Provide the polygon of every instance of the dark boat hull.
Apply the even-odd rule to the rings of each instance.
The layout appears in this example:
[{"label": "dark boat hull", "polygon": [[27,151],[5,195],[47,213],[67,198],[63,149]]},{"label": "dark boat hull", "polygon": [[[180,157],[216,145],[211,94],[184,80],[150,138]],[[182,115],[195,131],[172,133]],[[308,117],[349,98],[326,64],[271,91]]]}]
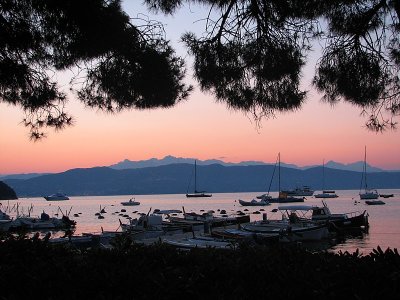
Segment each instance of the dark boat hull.
[{"label": "dark boat hull", "polygon": [[291,197],[288,197],[284,198],[272,198],[267,200],[271,203],[287,203],[300,202],[304,202],[304,196],[303,198]]},{"label": "dark boat hull", "polygon": [[212,195],[210,194],[198,193],[194,193],[196,194],[186,194],[186,197],[190,198],[194,198],[207,197],[212,197]]}]

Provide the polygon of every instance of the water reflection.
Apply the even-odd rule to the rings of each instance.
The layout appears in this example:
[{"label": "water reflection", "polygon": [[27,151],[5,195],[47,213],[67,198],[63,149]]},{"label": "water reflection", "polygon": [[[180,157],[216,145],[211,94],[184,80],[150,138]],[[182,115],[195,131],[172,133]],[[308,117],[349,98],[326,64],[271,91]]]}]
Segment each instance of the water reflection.
[{"label": "water reflection", "polygon": [[[60,210],[65,214],[69,212],[71,218],[78,222],[75,233],[79,235],[86,232],[115,231],[120,230],[120,222],[126,222],[131,218],[138,218],[141,213],[146,213],[155,209],[184,209],[188,212],[195,212],[199,213],[210,210],[214,210],[217,217],[224,209],[227,215],[235,215],[239,212],[250,216],[252,221],[262,219],[265,213],[269,219],[280,218],[281,216],[276,203],[266,207],[243,207],[238,203],[238,199],[250,200],[260,193],[224,193],[218,194],[214,193],[212,198],[205,198],[193,199],[187,198],[183,195],[134,195],[141,204],[134,207],[125,207],[120,203],[132,197],[125,195],[120,196],[72,197],[68,201],[48,202],[42,198],[24,198],[12,201],[1,201],[2,208],[15,206],[19,202],[19,213],[26,213],[29,207],[33,207],[32,215],[39,215],[43,211],[52,216],[61,215]],[[357,249],[366,255],[379,246],[384,250],[388,248],[400,248],[400,190],[386,190],[381,192],[387,194],[394,194],[393,198],[385,199],[386,205],[376,206],[368,206],[363,202],[355,200],[359,191],[349,190],[347,191],[336,191],[339,197],[326,201],[332,213],[342,213],[366,210],[369,216],[370,227],[369,232],[365,232],[349,235],[342,239],[337,239],[317,246],[335,252],[353,252]],[[310,205],[321,205],[321,200],[309,196],[303,204]],[[97,213],[102,212],[103,219],[99,219]],[[60,235],[55,231],[52,235]]]}]

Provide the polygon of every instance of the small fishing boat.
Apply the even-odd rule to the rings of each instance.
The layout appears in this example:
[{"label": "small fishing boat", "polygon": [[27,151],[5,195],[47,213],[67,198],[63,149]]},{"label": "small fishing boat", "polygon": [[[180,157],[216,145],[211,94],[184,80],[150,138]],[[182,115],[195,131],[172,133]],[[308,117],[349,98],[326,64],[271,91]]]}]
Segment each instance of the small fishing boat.
[{"label": "small fishing boat", "polygon": [[140,202],[136,201],[135,198],[132,198],[128,201],[122,202],[120,203],[124,206],[133,206],[140,205]]},{"label": "small fishing boat", "polygon": [[394,197],[394,194],[380,194],[379,196],[383,198],[387,198]]},{"label": "small fishing boat", "polygon": [[240,199],[237,201],[243,206],[266,206],[271,205],[267,198],[264,198],[258,201],[256,199],[250,200],[252,201],[247,201]]},{"label": "small fishing boat", "polygon": [[380,200],[367,200],[364,202],[368,205],[382,205],[386,204],[384,201]]}]

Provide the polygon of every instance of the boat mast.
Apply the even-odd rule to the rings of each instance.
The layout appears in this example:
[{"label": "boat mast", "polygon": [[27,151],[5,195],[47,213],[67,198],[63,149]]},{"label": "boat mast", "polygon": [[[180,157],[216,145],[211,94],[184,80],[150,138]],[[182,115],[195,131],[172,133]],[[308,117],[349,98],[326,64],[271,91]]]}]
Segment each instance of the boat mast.
[{"label": "boat mast", "polygon": [[324,158],[323,161],[323,171],[322,186],[322,192],[324,189],[324,176],[325,178],[324,171]]},{"label": "boat mast", "polygon": [[195,161],[195,174],[194,172],[195,178],[194,176],[195,187],[194,192],[197,193],[197,168],[196,159]]},{"label": "boat mast", "polygon": [[278,164],[278,157],[277,157],[274,167],[272,176],[270,182],[268,189],[268,191],[267,195],[269,195],[271,187],[275,172],[277,164]]},{"label": "boat mast", "polygon": [[363,170],[361,182],[360,187],[360,193],[361,191],[364,183],[364,188],[365,192],[367,189],[366,168],[366,147],[365,145],[364,161],[363,166]]},{"label": "boat mast", "polygon": [[365,190],[367,190],[367,173],[366,158],[366,147],[365,145],[365,149],[364,164],[364,168],[365,184]]},{"label": "boat mast", "polygon": [[281,192],[281,188],[280,177],[280,151],[278,154],[278,163],[279,161],[278,168],[278,181],[279,193]]}]

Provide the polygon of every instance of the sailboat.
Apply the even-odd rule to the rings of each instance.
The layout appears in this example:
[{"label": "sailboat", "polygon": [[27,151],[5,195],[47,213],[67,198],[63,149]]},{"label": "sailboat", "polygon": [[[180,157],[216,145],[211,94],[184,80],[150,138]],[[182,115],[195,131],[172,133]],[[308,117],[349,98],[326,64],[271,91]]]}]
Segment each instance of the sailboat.
[{"label": "sailboat", "polygon": [[274,166],[274,167],[273,171],[269,185],[268,190],[268,192],[263,194],[256,197],[257,199],[261,199],[265,201],[266,200],[273,198],[271,197],[273,196],[269,195],[271,187],[275,172],[279,159],[279,154],[280,156],[279,152]]},{"label": "sailboat", "polygon": [[328,190],[324,190],[325,178],[324,163],[324,159],[323,162],[323,169],[322,167],[323,172],[322,181],[323,179],[322,186],[322,193],[314,195],[315,198],[336,198],[339,196],[334,192],[336,191]]},{"label": "sailboat", "polygon": [[280,177],[281,179],[280,172],[280,153],[278,153],[278,178],[279,194],[277,198],[270,198],[267,200],[271,203],[281,203],[300,202],[304,202],[305,197],[300,198],[291,196],[281,190]]},{"label": "sailboat", "polygon": [[[360,192],[359,195],[361,200],[365,200],[378,199],[379,195],[378,191],[375,189],[369,189],[367,185],[367,180],[366,161],[366,145],[365,147],[365,153],[364,158],[363,173],[361,183]],[[364,191],[361,190],[362,188],[363,182],[364,184]]]},{"label": "sailboat", "polygon": [[212,197],[212,194],[208,194],[203,191],[197,191],[197,164],[195,159],[194,176],[194,193],[186,193],[186,197]]}]

